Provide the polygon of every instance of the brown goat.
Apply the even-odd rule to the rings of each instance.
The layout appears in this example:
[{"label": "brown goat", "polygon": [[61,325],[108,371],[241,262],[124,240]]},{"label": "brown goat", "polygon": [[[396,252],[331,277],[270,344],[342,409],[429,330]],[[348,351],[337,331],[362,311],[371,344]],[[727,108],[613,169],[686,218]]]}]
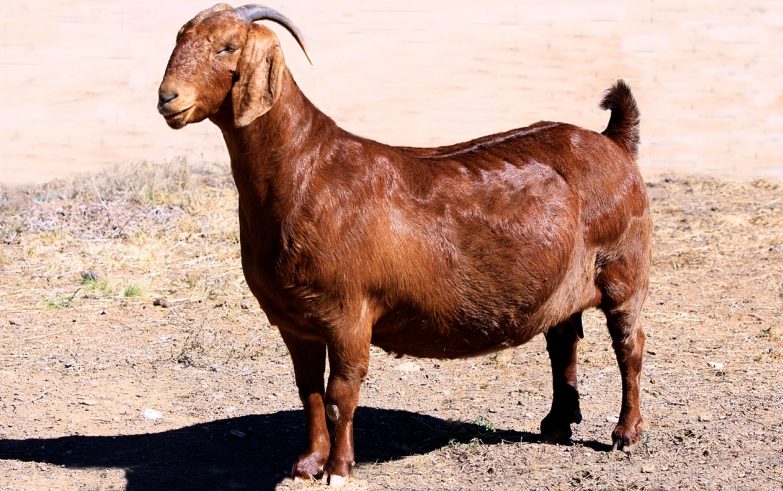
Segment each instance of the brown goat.
[{"label": "brown goat", "polygon": [[[639,315],[648,290],[651,226],[644,184],[636,164],[639,114],[629,88],[621,81],[608,91],[600,107],[611,110],[611,119],[603,134],[560,123],[540,122],[528,127],[441,148],[392,147],[348,133],[313,106],[293,81],[273,31],[252,22],[266,18],[284,25],[303,46],[298,30],[282,15],[264,7],[219,5],[198,14],[181,29],[159,92],[159,111],[173,129],[208,118],[221,129],[230,154],[232,171],[238,190],[242,264],[247,283],[290,351],[307,424],[307,447],[294,464],[293,477],[312,478],[325,475],[333,485],[342,484],[354,465],[352,421],[368,366],[371,342],[389,352],[422,357],[451,358],[472,356],[519,345],[543,332],[553,371],[553,404],[540,426],[545,440],[562,441],[571,438],[570,424],[581,422],[576,375],[576,347],[582,333],[581,312],[598,306],[605,314],[622,376],[622,406],[612,437],[614,448],[625,449],[638,442],[643,427],[638,401],[644,339]],[[330,369],[325,391],[324,378],[327,351]],[[328,434],[327,419],[333,424],[333,441]]]}]

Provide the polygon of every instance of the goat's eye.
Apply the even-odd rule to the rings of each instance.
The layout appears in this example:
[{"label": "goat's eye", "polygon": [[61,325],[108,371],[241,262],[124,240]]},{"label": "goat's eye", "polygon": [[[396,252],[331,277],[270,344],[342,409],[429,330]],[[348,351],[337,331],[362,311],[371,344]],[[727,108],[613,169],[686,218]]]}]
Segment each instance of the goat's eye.
[{"label": "goat's eye", "polygon": [[229,54],[234,53],[238,49],[234,46],[229,45],[224,47],[220,50],[219,49],[218,54]]}]

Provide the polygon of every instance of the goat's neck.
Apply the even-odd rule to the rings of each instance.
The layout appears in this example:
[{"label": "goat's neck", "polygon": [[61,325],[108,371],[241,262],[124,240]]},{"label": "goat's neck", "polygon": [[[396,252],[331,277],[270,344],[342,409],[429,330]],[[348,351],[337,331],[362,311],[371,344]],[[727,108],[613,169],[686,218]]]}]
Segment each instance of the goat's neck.
[{"label": "goat's neck", "polygon": [[294,188],[301,185],[306,179],[306,173],[312,170],[313,159],[308,156],[318,149],[318,142],[323,139],[325,133],[337,130],[335,123],[315,107],[300,90],[289,71],[285,69],[283,84],[279,98],[270,110],[245,127],[236,129],[233,124],[233,115],[228,97],[221,113],[211,120],[221,129],[231,158],[232,172],[239,192],[240,206],[259,207],[274,207],[277,215],[284,214],[291,204],[286,202],[296,194]]}]

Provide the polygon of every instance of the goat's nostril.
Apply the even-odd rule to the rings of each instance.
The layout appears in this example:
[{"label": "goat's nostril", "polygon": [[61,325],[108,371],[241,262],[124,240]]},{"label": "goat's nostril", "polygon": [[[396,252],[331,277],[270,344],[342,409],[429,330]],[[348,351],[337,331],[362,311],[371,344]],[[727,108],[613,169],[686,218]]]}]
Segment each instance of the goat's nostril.
[{"label": "goat's nostril", "polygon": [[159,93],[159,106],[162,106],[175,99],[178,97],[178,93],[174,90],[170,90],[166,91],[162,90]]}]

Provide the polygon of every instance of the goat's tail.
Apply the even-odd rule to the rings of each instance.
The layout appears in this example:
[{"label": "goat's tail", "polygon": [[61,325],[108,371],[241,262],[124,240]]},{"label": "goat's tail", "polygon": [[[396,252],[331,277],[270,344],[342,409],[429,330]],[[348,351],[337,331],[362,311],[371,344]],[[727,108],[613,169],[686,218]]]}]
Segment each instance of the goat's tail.
[{"label": "goat's tail", "polygon": [[611,115],[607,128],[601,133],[616,142],[630,155],[634,158],[638,157],[640,113],[636,102],[628,85],[622,80],[618,80],[615,85],[607,91],[601,103],[600,107],[605,110],[611,110]]}]

